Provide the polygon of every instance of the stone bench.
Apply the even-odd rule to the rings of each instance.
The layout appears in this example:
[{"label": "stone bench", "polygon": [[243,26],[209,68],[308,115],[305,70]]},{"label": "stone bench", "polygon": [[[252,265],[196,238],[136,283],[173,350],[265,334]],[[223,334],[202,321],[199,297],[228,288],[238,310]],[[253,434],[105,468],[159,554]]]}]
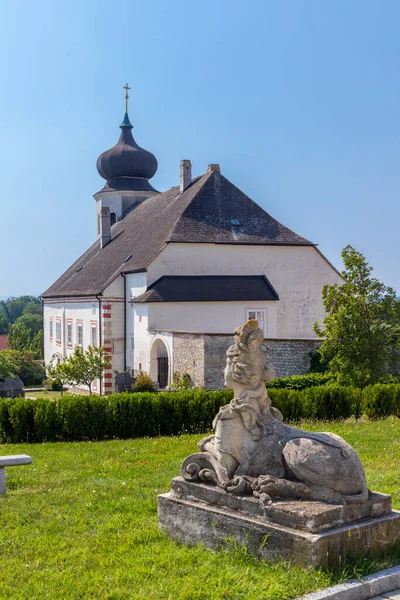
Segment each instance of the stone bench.
[{"label": "stone bench", "polygon": [[6,456],[0,456],[0,495],[6,495],[6,478],[5,474],[4,467],[13,466],[18,466],[32,463],[32,458],[27,455],[10,455]]}]

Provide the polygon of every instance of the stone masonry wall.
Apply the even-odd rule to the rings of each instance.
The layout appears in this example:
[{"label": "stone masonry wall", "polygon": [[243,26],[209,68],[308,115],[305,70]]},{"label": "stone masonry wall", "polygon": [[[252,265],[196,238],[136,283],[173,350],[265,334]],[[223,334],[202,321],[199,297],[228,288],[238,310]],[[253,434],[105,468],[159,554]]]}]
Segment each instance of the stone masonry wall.
[{"label": "stone masonry wall", "polygon": [[191,385],[194,387],[204,387],[204,340],[202,334],[178,333],[174,333],[173,338],[173,372],[184,373],[189,373],[191,378]]},{"label": "stone masonry wall", "polygon": [[[213,335],[189,333],[174,333],[173,342],[174,361],[173,370],[183,373],[189,372],[193,386],[216,390],[224,388],[224,377],[223,373],[226,363],[226,351],[234,342],[234,335]],[[262,347],[266,354],[266,365],[272,364],[276,377],[302,374],[308,371],[310,364],[309,353],[315,351],[321,343],[319,340],[289,340],[265,339]]]},{"label": "stone masonry wall", "polygon": [[234,335],[204,335],[204,361],[205,365],[204,382],[204,387],[207,389],[212,389],[216,390],[224,388],[224,376],[223,372],[226,365],[226,351],[234,342]]},{"label": "stone masonry wall", "polygon": [[282,377],[288,375],[297,375],[306,373],[310,366],[310,362],[309,353],[315,351],[322,343],[318,340],[274,340],[270,339],[264,341],[264,347],[270,354],[270,359],[274,368],[276,377]]}]

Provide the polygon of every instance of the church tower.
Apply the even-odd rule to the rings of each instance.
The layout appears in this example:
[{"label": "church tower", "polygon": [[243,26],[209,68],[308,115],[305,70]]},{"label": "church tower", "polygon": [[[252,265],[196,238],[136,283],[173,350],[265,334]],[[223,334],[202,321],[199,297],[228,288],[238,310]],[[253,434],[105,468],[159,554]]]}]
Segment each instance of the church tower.
[{"label": "church tower", "polygon": [[153,188],[149,181],[157,171],[157,161],[154,155],[137,144],[132,134],[133,127],[128,117],[128,83],[125,87],[126,110],[124,118],[120,126],[121,132],[118,142],[115,146],[101,154],[97,161],[97,169],[99,173],[106,181],[105,186],[94,195],[97,205],[96,209],[97,217],[97,238],[102,237],[102,233],[104,217],[109,212],[111,226],[147,198],[159,192]]}]

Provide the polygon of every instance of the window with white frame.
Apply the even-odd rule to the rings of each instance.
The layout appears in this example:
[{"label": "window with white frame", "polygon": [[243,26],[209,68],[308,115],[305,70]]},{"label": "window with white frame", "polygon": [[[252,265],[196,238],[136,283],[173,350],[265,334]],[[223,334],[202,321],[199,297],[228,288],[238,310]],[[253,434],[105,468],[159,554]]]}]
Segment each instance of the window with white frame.
[{"label": "window with white frame", "polygon": [[52,342],[53,338],[53,319],[54,318],[50,317],[49,324],[49,338]]},{"label": "window with white frame", "polygon": [[72,320],[67,320],[67,345],[68,347],[72,347]]},{"label": "window with white frame", "polygon": [[56,322],[56,342],[57,344],[61,344],[61,320],[57,319]]},{"label": "window with white frame", "polygon": [[83,324],[82,322],[78,322],[77,325],[77,345],[79,346],[83,346]]},{"label": "window with white frame", "polygon": [[91,323],[91,345],[93,346],[97,346],[97,324],[95,323]]},{"label": "window with white frame", "polygon": [[259,328],[263,330],[264,336],[265,338],[266,334],[266,309],[247,309],[247,320],[257,320]]}]

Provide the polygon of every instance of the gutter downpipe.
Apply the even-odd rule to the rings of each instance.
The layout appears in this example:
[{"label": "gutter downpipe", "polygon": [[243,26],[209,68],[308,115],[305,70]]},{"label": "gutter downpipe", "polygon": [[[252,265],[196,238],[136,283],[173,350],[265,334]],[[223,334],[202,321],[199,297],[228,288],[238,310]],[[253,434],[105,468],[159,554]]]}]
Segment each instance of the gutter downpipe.
[{"label": "gutter downpipe", "polygon": [[[46,369],[45,356],[44,350],[45,338],[45,332],[44,313],[44,301],[42,297],[40,297],[41,302],[42,316],[42,327],[43,337],[41,347],[43,358],[44,364]],[[46,377],[47,375],[47,369],[46,371]]]},{"label": "gutter downpipe", "polygon": [[[102,347],[102,324],[101,305],[101,298],[97,295],[95,296],[98,302],[99,308],[99,346]],[[103,378],[104,377],[100,376],[100,395],[102,395],[102,382]]]},{"label": "gutter downpipe", "polygon": [[121,276],[123,277],[124,283],[124,371],[125,373],[127,369],[126,358],[126,348],[127,344],[126,331],[126,323],[127,319],[126,316],[127,311],[126,300],[127,296],[126,289],[126,279],[125,274],[121,272]]}]

